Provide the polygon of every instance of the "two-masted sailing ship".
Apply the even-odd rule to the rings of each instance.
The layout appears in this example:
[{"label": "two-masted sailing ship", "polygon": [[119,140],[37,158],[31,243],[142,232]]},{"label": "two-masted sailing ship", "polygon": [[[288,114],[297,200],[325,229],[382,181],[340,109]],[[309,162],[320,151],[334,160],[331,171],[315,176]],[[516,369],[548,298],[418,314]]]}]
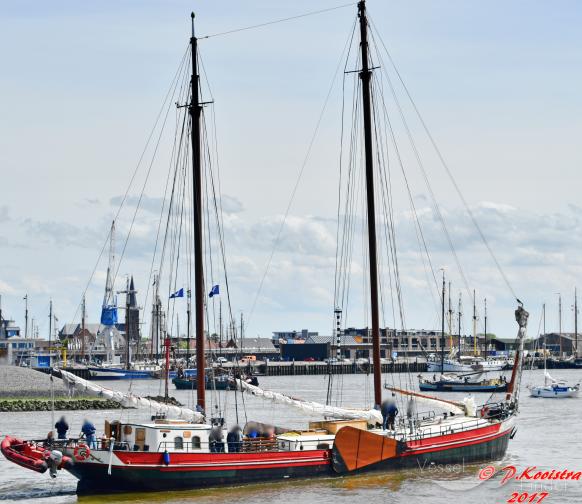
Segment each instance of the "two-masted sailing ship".
[{"label": "two-masted sailing ship", "polygon": [[391,430],[384,429],[380,407],[383,391],[380,358],[379,284],[374,190],[375,176],[375,143],[373,130],[371,77],[374,69],[369,51],[367,4],[362,0],[358,4],[361,99],[358,108],[362,114],[365,173],[368,251],[374,402],[368,409],[357,409],[305,401],[282,393],[267,391],[239,380],[237,386],[256,397],[298,409],[310,416],[318,415],[321,419],[297,430],[248,423],[241,431],[230,431],[226,419],[208,415],[205,391],[205,335],[203,250],[201,146],[201,123],[202,105],[200,101],[197,44],[192,14],[191,58],[192,72],[188,110],[191,122],[190,137],[194,199],[194,253],[197,401],[196,410],[156,402],[131,394],[112,391],[63,371],[61,375],[71,388],[113,399],[127,407],[143,407],[154,413],[151,420],[143,422],[110,421],[105,423],[103,435],[95,440],[77,439],[34,441],[6,436],[1,445],[3,454],[14,463],[38,472],[50,471],[53,476],[62,468],[77,477],[79,493],[207,487],[292,478],[343,475],[372,470],[385,471],[405,467],[438,463],[474,462],[497,459],[505,454],[509,441],[515,433],[524,338],[528,314],[520,304],[516,311],[518,349],[507,391],[502,400],[477,407],[471,399],[460,402],[443,400],[406,390],[393,391],[412,401],[422,401],[437,408],[441,413],[403,415]]}]

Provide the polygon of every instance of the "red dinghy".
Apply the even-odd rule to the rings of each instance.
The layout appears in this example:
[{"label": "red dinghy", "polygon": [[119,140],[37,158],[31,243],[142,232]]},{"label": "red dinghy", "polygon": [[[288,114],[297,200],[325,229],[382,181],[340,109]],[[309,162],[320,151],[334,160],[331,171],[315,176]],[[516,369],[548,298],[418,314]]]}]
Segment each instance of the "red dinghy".
[{"label": "red dinghy", "polygon": [[13,437],[7,436],[0,445],[0,449],[5,457],[12,462],[23,467],[40,473],[44,473],[50,468],[58,469],[69,468],[72,464],[71,458],[66,456],[62,456],[61,452],[53,452],[49,449],[44,447],[35,441],[24,441]]},{"label": "red dinghy", "polygon": [[48,468],[46,459],[51,453],[44,448],[31,441],[25,441],[7,436],[2,442],[0,448],[4,456],[9,460],[21,466],[40,473],[46,472]]}]

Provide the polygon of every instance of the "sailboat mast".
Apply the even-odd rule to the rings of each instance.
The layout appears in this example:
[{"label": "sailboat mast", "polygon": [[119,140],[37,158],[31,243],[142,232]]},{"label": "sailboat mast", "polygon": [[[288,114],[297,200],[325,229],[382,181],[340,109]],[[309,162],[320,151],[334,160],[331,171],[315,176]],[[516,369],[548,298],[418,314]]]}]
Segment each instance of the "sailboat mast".
[{"label": "sailboat mast", "polygon": [[187,320],[186,353],[186,368],[190,367],[189,366],[190,354],[190,343],[191,321],[191,291],[189,288],[187,291]]},{"label": "sailboat mast", "polygon": [[[442,290],[441,317],[441,339],[440,343],[441,349],[441,376],[444,372],[444,362],[445,340],[445,311],[444,306],[445,294],[446,294],[445,290],[446,286],[445,281],[445,273],[443,269]],[[450,290],[449,292],[449,307],[450,305]]]},{"label": "sailboat mast", "polygon": [[574,358],[577,358],[578,350],[577,351],[578,343],[578,321],[577,314],[578,316],[577,299],[577,290],[575,287],[574,306],[574,326],[575,344],[573,352]]},{"label": "sailboat mast", "polygon": [[484,356],[486,359],[488,355],[487,342],[487,300],[485,297],[484,302]]},{"label": "sailboat mast", "polygon": [[561,360],[562,356],[562,306],[561,293],[558,293],[559,299],[558,298],[559,318],[559,353],[560,351],[559,357]]},{"label": "sailboat mast", "polygon": [[131,365],[130,364],[130,309],[130,289],[129,276],[126,279],[126,289],[125,293],[126,297],[125,318],[125,329],[126,349],[125,347],[126,354],[125,358],[126,362],[126,370],[130,370]]},{"label": "sailboat mast", "polygon": [[52,368],[51,350],[52,340],[52,333],[53,311],[53,307],[52,298],[49,303],[49,331],[48,348],[49,364],[49,368],[53,369]]},{"label": "sailboat mast", "polygon": [[85,325],[86,315],[86,300],[85,295],[83,295],[82,304],[82,310],[81,333],[81,352],[82,360],[85,361],[86,343]]},{"label": "sailboat mast", "polygon": [[219,356],[221,356],[222,358],[223,352],[222,350],[223,346],[222,340],[223,338],[223,331],[222,310],[222,304],[220,299],[219,304]]},{"label": "sailboat mast", "polygon": [[475,289],[473,292],[473,316],[472,320],[473,324],[473,332],[474,352],[474,356],[478,355],[477,354],[477,325],[476,304],[476,300]]},{"label": "sailboat mast", "polygon": [[448,285],[448,319],[449,341],[449,347],[452,348],[453,346],[453,313],[451,297],[451,282],[449,282]]},{"label": "sailboat mast", "polygon": [[197,378],[197,405],[205,411],[205,357],[204,334],[204,296],[202,222],[202,179],[200,122],[202,107],[199,101],[199,77],[197,67],[197,40],[194,29],[194,12],[191,17],[192,34],[191,39],[192,74],[191,79],[191,101],[189,105],[189,112],[191,119],[192,166],[193,170],[194,246],[195,280],[194,284],[196,331],[196,356]]},{"label": "sailboat mast", "polygon": [[463,293],[459,292],[458,311],[458,348],[457,355],[459,360],[460,360],[461,354],[461,332],[462,310],[462,294]]},{"label": "sailboat mast", "polygon": [[368,237],[370,284],[372,338],[374,385],[374,398],[375,404],[380,405],[382,396],[381,381],[378,291],[377,252],[376,225],[375,226],[374,171],[372,140],[371,91],[370,83],[372,72],[369,66],[366,7],[365,0],[361,0],[358,4],[361,44],[360,42],[362,69],[359,74],[362,84],[365,161],[366,181]]}]

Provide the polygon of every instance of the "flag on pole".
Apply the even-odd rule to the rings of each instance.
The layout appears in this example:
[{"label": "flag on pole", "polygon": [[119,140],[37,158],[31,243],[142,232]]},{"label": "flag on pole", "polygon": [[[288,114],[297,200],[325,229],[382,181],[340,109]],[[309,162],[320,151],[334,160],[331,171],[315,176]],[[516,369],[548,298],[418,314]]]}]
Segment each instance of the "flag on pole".
[{"label": "flag on pole", "polygon": [[211,298],[216,295],[219,295],[219,285],[217,284],[212,287],[212,289],[209,294],[209,298],[210,296]]},{"label": "flag on pole", "polygon": [[171,294],[169,298],[171,299],[175,298],[184,297],[184,289],[182,288],[180,289],[172,294]]}]

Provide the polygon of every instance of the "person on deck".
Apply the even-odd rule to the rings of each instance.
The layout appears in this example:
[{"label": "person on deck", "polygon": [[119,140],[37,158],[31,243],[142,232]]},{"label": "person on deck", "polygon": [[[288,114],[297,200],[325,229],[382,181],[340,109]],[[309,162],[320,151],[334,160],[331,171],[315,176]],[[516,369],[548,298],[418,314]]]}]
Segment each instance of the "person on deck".
[{"label": "person on deck", "polygon": [[61,416],[60,420],[54,426],[57,432],[59,440],[63,440],[67,439],[67,433],[69,429],[69,426],[64,416]]},{"label": "person on deck", "polygon": [[216,425],[211,430],[209,436],[210,453],[219,453],[224,452],[224,445],[222,429],[220,426]]},{"label": "person on deck", "polygon": [[86,418],[83,423],[81,431],[85,437],[88,448],[95,449],[97,448],[95,436],[96,430],[93,424]]},{"label": "person on deck", "polygon": [[395,430],[395,419],[398,414],[398,410],[394,399],[395,395],[393,392],[390,399],[384,401],[381,406],[381,411],[383,419],[383,430]]}]

